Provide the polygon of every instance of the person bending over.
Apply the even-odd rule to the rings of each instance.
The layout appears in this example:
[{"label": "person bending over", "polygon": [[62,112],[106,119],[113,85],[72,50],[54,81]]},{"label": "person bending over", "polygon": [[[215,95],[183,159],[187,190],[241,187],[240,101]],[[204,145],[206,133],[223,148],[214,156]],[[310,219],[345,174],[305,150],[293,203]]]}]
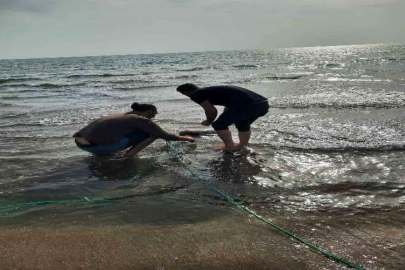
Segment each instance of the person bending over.
[{"label": "person bending over", "polygon": [[184,141],[195,142],[194,138],[189,136],[181,136],[167,132],[150,120],[155,117],[157,113],[157,109],[154,105],[133,103],[131,107],[133,111],[125,113],[111,115],[99,118],[77,132],[73,135],[76,145],[83,150],[98,155],[111,155],[125,149],[130,148],[124,155],[128,157],[132,157],[159,138],[170,141]]},{"label": "person bending over", "polygon": [[[216,150],[223,150],[234,151],[245,150],[249,142],[251,134],[250,125],[260,117],[268,113],[269,105],[266,98],[250,90],[241,87],[233,86],[215,86],[200,88],[192,83],[187,83],[177,87],[177,91],[186,96],[203,107],[207,119],[200,123],[205,126],[212,126],[220,138],[224,142],[224,146],[218,146],[213,148]],[[237,127],[240,143],[235,145],[228,127],[233,124]],[[224,112],[215,120],[217,116],[217,110],[214,105],[224,106]]]}]

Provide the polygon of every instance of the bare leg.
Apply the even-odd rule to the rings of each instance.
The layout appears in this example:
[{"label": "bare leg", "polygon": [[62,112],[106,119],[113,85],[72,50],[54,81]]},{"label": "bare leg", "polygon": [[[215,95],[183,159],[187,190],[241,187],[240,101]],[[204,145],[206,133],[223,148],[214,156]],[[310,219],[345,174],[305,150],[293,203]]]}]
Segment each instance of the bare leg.
[{"label": "bare leg", "polygon": [[240,132],[238,133],[240,142],[238,142],[240,143],[236,146],[237,150],[242,150],[240,149],[246,148],[249,142],[251,134],[251,132],[250,130],[245,132]]},{"label": "bare leg", "polygon": [[217,151],[221,150],[234,151],[235,151],[235,145],[232,138],[231,132],[228,130],[218,130],[216,131],[221,140],[223,141],[225,145],[224,146],[220,146],[214,147],[212,148]]},{"label": "bare leg", "polygon": [[239,135],[240,144],[236,145],[236,151],[238,151],[243,154],[247,155],[247,154],[251,155],[255,155],[255,152],[251,149],[248,146],[249,140],[251,135],[251,131],[248,131],[244,132],[240,132]]},{"label": "bare leg", "polygon": [[239,132],[239,137],[240,143],[238,144],[245,146],[247,146],[249,142],[251,134],[251,133],[250,129],[249,131],[243,132]]},{"label": "bare leg", "polygon": [[124,155],[124,156],[128,157],[132,157],[155,141],[156,139],[156,138],[152,136],[144,140],[138,144],[130,148]]}]

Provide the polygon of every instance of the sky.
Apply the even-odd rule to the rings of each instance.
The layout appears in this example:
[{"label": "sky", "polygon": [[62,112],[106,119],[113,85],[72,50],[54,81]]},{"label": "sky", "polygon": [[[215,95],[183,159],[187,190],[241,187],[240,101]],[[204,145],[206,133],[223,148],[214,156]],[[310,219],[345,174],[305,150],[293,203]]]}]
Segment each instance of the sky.
[{"label": "sky", "polygon": [[0,0],[0,59],[109,55],[210,51],[257,49],[364,44],[397,43],[405,43],[405,0]]}]

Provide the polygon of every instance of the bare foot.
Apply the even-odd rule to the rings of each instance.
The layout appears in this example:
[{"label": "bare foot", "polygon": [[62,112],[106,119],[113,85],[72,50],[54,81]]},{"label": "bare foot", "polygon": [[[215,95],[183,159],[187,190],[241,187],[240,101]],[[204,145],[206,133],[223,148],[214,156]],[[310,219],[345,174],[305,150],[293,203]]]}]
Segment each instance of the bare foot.
[{"label": "bare foot", "polygon": [[245,148],[247,147],[245,145],[237,144],[235,147],[235,151],[239,151],[244,149]]},{"label": "bare foot", "polygon": [[256,154],[253,149],[250,148],[246,145],[237,144],[235,147],[235,151],[237,151],[243,155],[254,155]]},{"label": "bare foot", "polygon": [[246,146],[243,147],[238,151],[244,155],[256,155],[256,151],[255,153],[254,150]]},{"label": "bare foot", "polygon": [[233,151],[225,146],[215,146],[211,148],[214,150],[217,151]]}]

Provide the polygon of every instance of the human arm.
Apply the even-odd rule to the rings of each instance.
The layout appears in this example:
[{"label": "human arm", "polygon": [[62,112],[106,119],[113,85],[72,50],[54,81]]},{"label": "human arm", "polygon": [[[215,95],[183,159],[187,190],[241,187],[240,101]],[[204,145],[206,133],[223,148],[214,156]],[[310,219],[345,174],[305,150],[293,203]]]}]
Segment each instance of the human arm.
[{"label": "human arm", "polygon": [[199,104],[203,107],[207,119],[201,122],[202,125],[207,126],[211,125],[212,121],[213,123],[215,119],[217,116],[217,109],[207,100]]},{"label": "human arm", "polygon": [[138,144],[130,148],[124,155],[124,156],[128,157],[132,157],[134,156],[148,146],[156,140],[157,138],[153,136],[150,136],[150,137],[144,140]]},{"label": "human arm", "polygon": [[189,136],[176,135],[176,140],[178,141],[182,141],[195,142],[195,139],[193,137]]},{"label": "human arm", "polygon": [[144,118],[141,119],[139,118],[135,120],[139,122],[136,123],[136,128],[141,130],[146,133],[152,135],[156,139],[160,138],[169,141],[186,141],[193,142],[195,141],[193,137],[187,136],[182,136],[170,133],[161,128],[160,126],[148,119]]},{"label": "human arm", "polygon": [[[128,157],[132,157],[154,142],[157,138],[153,136],[151,136],[138,144],[130,148],[124,155],[124,156]],[[195,140],[193,137],[189,136],[182,136],[176,135],[176,140],[180,141],[184,141],[195,142]]]}]

